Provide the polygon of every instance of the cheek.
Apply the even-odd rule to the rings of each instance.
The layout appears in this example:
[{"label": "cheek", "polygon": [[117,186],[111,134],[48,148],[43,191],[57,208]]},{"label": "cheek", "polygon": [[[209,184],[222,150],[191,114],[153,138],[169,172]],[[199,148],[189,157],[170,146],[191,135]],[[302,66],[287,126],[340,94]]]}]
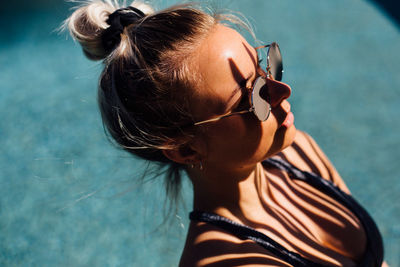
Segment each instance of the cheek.
[{"label": "cheek", "polygon": [[232,117],[210,126],[205,129],[205,137],[207,149],[207,160],[219,164],[226,164],[238,167],[259,162],[266,158],[275,154],[281,151],[292,143],[296,130],[294,126],[288,129],[282,127],[278,128],[278,122],[274,114],[271,114],[267,121],[260,123],[260,121],[250,114],[245,116]]},{"label": "cheek", "polygon": [[[273,139],[273,132],[269,134],[271,126],[264,125],[258,121],[255,117],[250,114],[235,118],[230,118],[218,124],[214,125],[212,129],[210,128],[207,135],[208,150],[210,159],[228,158],[232,161],[239,161],[244,162],[248,160],[253,161],[255,156],[263,152],[259,149],[263,147],[270,146],[271,142],[265,139]],[[263,149],[265,155],[265,149]]]},{"label": "cheek", "polygon": [[274,154],[276,140],[277,128],[277,121],[275,117],[271,114],[267,121],[261,123],[261,126],[262,132],[259,145],[260,149],[259,148],[260,157],[265,158]]}]

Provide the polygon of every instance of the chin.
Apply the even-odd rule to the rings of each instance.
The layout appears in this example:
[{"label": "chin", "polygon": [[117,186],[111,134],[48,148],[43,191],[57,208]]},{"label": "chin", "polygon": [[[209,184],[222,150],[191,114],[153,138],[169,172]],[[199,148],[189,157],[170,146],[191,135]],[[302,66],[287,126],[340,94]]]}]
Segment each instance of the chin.
[{"label": "chin", "polygon": [[287,147],[291,145],[294,141],[297,131],[297,130],[294,124],[287,129],[286,128],[285,135],[285,139],[284,137],[285,143],[284,141],[285,146],[282,150]]},{"label": "chin", "polygon": [[294,124],[292,124],[289,128],[283,127],[279,128],[276,133],[274,138],[274,142],[270,149],[269,149],[267,157],[270,157],[280,152],[286,148],[292,145],[293,142],[295,138],[297,130]]}]

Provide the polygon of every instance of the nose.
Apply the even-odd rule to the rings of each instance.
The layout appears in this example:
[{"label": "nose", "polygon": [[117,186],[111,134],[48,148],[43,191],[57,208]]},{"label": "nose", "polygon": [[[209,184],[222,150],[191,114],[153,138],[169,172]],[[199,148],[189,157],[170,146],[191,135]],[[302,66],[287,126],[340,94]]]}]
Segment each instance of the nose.
[{"label": "nose", "polygon": [[[280,105],[281,102],[286,99],[291,95],[291,90],[290,86],[286,84],[272,79],[266,78],[266,85],[260,92],[260,96],[265,99],[263,100],[269,101],[272,107],[276,107],[276,106]],[[261,91],[266,90],[263,92]],[[268,95],[269,99],[267,97]]]}]

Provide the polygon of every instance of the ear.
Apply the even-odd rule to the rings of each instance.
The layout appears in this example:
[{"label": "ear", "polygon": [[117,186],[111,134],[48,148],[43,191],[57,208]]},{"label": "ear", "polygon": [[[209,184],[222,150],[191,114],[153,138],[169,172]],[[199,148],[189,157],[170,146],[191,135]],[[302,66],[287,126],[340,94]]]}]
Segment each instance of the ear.
[{"label": "ear", "polygon": [[188,144],[184,144],[172,149],[166,149],[162,150],[163,154],[169,159],[175,162],[182,164],[192,164],[198,162],[201,158],[199,153]]}]

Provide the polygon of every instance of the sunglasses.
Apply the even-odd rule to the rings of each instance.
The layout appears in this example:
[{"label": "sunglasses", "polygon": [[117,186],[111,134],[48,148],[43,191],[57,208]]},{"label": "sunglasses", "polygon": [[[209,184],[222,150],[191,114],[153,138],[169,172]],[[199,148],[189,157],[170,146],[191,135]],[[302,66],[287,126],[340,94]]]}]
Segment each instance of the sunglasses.
[{"label": "sunglasses", "polygon": [[200,121],[193,124],[196,125],[201,125],[206,123],[213,122],[217,121],[223,118],[235,115],[248,113],[252,112],[261,122],[267,120],[271,112],[271,107],[269,99],[268,90],[267,86],[266,79],[271,78],[280,82],[282,78],[283,69],[282,58],[278,44],[274,41],[273,43],[266,45],[255,47],[257,51],[264,48],[268,48],[266,55],[267,61],[266,76],[264,73],[257,77],[249,93],[250,108],[245,110],[235,112],[231,112],[227,114],[211,119]]}]

